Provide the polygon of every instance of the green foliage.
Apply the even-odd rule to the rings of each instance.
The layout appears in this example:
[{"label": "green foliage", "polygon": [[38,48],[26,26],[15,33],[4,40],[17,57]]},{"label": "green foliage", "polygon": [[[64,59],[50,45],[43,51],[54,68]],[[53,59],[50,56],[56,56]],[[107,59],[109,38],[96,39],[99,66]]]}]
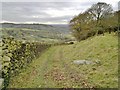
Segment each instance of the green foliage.
[{"label": "green foliage", "polygon": [[34,58],[39,57],[37,56],[41,54],[40,53],[49,47],[50,45],[40,43],[36,42],[38,43],[23,42],[15,40],[13,39],[15,38],[10,38],[10,37],[8,38],[3,38],[2,41],[2,76],[4,79],[4,87],[6,88],[8,86],[10,77],[15,76],[19,73],[21,69],[27,66],[33,59]]},{"label": "green foliage", "polygon": [[111,6],[111,5],[104,3],[100,3],[100,2],[96,4],[93,4],[89,9],[84,12],[79,14],[79,15],[74,17],[70,22],[70,25],[73,36],[79,41],[86,39],[89,37],[93,36],[97,34],[97,35],[99,34],[103,34],[103,36],[105,32],[107,32],[111,33],[113,30],[114,32],[118,30],[118,18],[119,10],[118,12],[114,12],[114,14]]}]

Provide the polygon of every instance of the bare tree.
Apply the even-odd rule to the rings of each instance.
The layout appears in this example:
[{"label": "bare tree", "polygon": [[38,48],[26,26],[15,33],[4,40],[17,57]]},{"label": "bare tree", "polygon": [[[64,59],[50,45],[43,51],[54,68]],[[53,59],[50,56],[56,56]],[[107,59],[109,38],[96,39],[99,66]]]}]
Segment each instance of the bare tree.
[{"label": "bare tree", "polygon": [[87,12],[91,15],[93,19],[97,21],[98,24],[100,20],[100,19],[108,17],[112,14],[113,10],[111,5],[103,2],[99,2],[96,4],[94,4],[90,7],[92,8],[90,8],[85,12]]}]

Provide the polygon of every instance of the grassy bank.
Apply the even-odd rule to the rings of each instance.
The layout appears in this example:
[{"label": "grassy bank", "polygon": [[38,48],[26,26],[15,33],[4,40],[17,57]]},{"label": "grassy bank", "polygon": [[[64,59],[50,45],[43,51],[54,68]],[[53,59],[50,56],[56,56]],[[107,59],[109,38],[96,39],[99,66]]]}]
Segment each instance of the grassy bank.
[{"label": "grassy bank", "polygon": [[[55,46],[50,48],[45,52],[37,59],[35,60],[33,60],[33,62],[17,76],[11,79],[9,87],[12,88],[52,88],[56,87],[59,88],[63,87],[76,88],[74,87],[81,88],[90,88],[95,87],[100,88],[98,87],[108,88],[106,87],[113,88],[117,88],[118,86],[118,41],[117,36],[109,34],[105,34],[105,36],[99,35],[101,36],[95,36],[77,43],[69,45],[65,45]],[[95,62],[99,62],[95,64],[83,65],[77,65],[72,62],[75,60],[89,60]]]}]

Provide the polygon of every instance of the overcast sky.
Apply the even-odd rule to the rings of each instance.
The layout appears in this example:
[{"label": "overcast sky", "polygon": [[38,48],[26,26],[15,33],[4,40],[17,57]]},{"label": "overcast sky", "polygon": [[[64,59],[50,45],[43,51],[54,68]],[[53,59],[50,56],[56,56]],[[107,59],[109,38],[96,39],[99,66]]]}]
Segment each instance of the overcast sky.
[{"label": "overcast sky", "polygon": [[[25,23],[34,23],[51,24],[67,24],[71,18],[75,17],[74,16],[79,14],[79,13],[83,12],[91,6],[91,5],[96,3],[100,1],[99,0],[85,0],[83,1],[69,0],[69,2],[61,1],[63,2],[56,2],[52,0],[53,1],[47,2],[38,2],[34,0],[34,2],[24,2],[24,0],[20,0],[23,2],[17,2],[18,0],[15,2],[15,0],[14,1],[14,2],[7,2],[7,0],[3,1],[5,2],[2,2],[2,10],[1,9],[0,11],[2,11],[2,17],[2,21],[0,21],[1,22],[8,22]],[[100,0],[103,2],[105,2],[112,5],[114,10],[117,10],[118,6],[118,1],[120,0]]]}]

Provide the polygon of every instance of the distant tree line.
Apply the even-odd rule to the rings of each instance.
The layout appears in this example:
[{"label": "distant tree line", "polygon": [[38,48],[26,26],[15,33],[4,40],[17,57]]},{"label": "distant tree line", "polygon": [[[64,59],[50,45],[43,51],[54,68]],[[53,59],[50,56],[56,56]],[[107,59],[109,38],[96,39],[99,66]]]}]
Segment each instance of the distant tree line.
[{"label": "distant tree line", "polygon": [[99,2],[95,4],[94,4],[84,12],[79,14],[80,15],[75,16],[72,20],[71,19],[69,25],[70,25],[73,36],[79,41],[87,39],[87,38],[95,35],[102,34],[104,35],[105,32],[107,32],[111,33],[113,31],[115,32],[119,30],[120,24],[118,20],[120,13],[120,11],[116,11],[114,12],[111,5],[103,2]]}]

